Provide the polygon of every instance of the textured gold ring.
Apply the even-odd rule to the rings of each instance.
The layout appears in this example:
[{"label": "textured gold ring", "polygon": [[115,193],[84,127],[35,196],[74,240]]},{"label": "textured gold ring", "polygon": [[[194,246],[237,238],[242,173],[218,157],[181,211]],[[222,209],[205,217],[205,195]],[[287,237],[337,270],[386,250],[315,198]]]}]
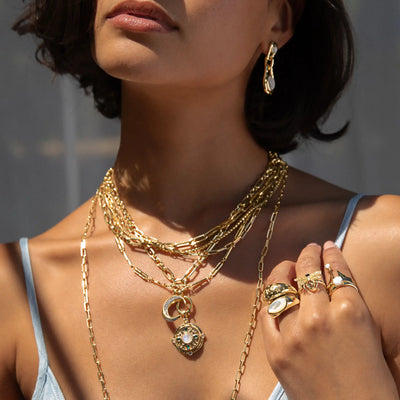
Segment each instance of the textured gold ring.
[{"label": "textured gold ring", "polygon": [[264,300],[269,303],[270,303],[275,299],[282,296],[287,295],[293,295],[297,296],[298,293],[296,289],[291,285],[284,283],[275,283],[265,287],[264,294]]},{"label": "textured gold ring", "polygon": [[330,298],[335,290],[347,286],[351,287],[357,290],[358,293],[358,288],[355,284],[351,278],[345,275],[338,270],[336,270],[337,274],[337,276],[335,276],[331,267],[330,264],[326,264],[325,267],[329,271],[330,275],[330,282],[329,280],[327,287],[327,291]]},{"label": "textured gold ring", "polygon": [[318,270],[312,273],[308,273],[303,276],[299,277],[295,279],[298,285],[298,290],[300,294],[302,291],[306,291],[310,293],[316,293],[320,285],[324,287],[326,290],[326,285],[323,278],[322,273],[322,272]]}]

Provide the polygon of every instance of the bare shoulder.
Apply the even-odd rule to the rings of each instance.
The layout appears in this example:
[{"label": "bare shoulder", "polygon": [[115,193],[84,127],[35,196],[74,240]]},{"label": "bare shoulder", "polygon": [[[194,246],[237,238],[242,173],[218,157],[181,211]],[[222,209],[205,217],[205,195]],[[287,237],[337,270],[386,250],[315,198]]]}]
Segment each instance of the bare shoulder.
[{"label": "bare shoulder", "polygon": [[[25,281],[21,250],[19,243],[0,244],[0,375],[1,398],[16,399],[31,398],[34,390],[37,378],[38,355]],[[68,265],[68,260],[78,253],[79,257],[79,238],[83,231],[88,204],[85,204],[48,231],[36,237],[29,239],[29,258],[31,262],[36,289],[45,283],[50,269],[47,265]],[[35,264],[39,267],[34,268]]]},{"label": "bare shoulder", "polygon": [[0,327],[0,384],[2,395],[9,399],[23,399],[20,389],[21,382],[18,382],[17,371],[17,364],[21,361],[18,350],[22,332],[27,334],[31,331],[24,278],[21,265],[21,260],[18,243],[0,244],[0,318],[1,322]]},{"label": "bare shoulder", "polygon": [[344,255],[356,279],[363,297],[366,302],[375,321],[381,332],[383,348],[386,357],[392,368],[392,372],[400,379],[400,298],[399,294],[400,274],[400,196],[388,195],[381,196],[367,196],[361,200],[353,219],[350,229],[343,248]]},{"label": "bare shoulder", "polygon": [[380,260],[380,266],[376,272],[394,274],[400,274],[400,268],[396,268],[400,265],[400,196],[392,195],[384,195],[380,196],[367,196],[361,199],[353,218],[348,235],[345,242],[344,251],[351,257],[359,256],[364,258],[366,256],[375,260]]}]

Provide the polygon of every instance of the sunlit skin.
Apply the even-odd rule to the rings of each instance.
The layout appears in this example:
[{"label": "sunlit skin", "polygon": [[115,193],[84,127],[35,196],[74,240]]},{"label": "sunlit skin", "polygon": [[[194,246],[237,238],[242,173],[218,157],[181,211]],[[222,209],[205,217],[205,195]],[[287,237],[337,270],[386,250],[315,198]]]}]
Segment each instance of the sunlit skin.
[{"label": "sunlit skin", "polygon": [[[122,80],[121,145],[115,162],[116,180],[131,215],[142,230],[164,241],[183,241],[223,221],[267,165],[266,153],[253,140],[246,127],[243,111],[244,91],[253,64],[274,40],[280,49],[292,36],[292,14],[289,2],[282,0],[163,0],[157,2],[178,27],[167,32],[132,32],[116,28],[106,17],[117,4],[117,0],[98,0],[92,51],[98,65],[111,75]],[[320,248],[327,240],[334,240],[352,193],[290,167],[288,183],[265,265],[265,282],[291,282],[295,276],[320,269],[326,261],[338,267],[357,282],[359,293],[350,288],[337,290],[331,303],[323,291],[302,298],[301,307],[295,307],[277,320],[272,320],[262,309],[243,378],[239,399],[257,400],[268,398],[279,378],[292,400],[328,399],[355,400],[377,399],[388,400],[397,399],[400,386],[400,326],[398,286],[400,279],[400,199],[394,196],[369,197],[362,200],[341,252],[330,244]],[[96,339],[111,399],[222,400],[230,397],[255,294],[257,267],[273,203],[259,215],[250,232],[234,251],[217,277],[193,297],[195,308],[194,320],[208,336],[202,353],[190,360],[178,353],[170,341],[178,322],[167,324],[161,315],[162,305],[170,293],[136,278],[116,248],[113,238],[98,209],[94,233],[88,241],[90,300]],[[88,201],[53,228],[29,241],[35,283],[51,367],[67,400],[79,399],[98,400],[102,395],[91,350],[83,307],[79,245],[89,208]],[[32,397],[36,382],[38,358],[25,290],[18,246],[11,244],[0,246],[0,384],[2,397],[12,400]],[[136,264],[156,278],[163,278],[145,254],[129,250],[129,254]],[[165,261],[179,277],[186,271],[189,263],[165,257]],[[201,270],[206,276],[215,264],[214,258]]]}]

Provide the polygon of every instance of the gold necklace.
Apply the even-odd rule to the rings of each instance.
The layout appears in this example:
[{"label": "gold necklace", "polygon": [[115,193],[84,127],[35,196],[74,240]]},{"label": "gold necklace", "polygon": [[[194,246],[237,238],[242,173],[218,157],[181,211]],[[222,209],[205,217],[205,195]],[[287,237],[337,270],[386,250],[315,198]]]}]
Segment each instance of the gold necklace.
[{"label": "gold necklace", "polygon": [[[258,264],[258,277],[255,300],[252,306],[252,311],[248,329],[245,336],[244,345],[240,358],[239,367],[235,376],[235,383],[231,395],[231,400],[236,400],[239,393],[241,379],[245,369],[245,365],[250,348],[257,322],[257,317],[261,302],[261,297],[263,289],[263,282],[264,260],[267,254],[275,223],[283,196],[287,178],[287,167],[286,163],[285,174],[281,183],[281,190],[271,215],[265,242],[261,253],[261,257]],[[95,208],[97,201],[97,193],[92,200],[90,208],[89,214],[81,240],[81,257],[82,285],[84,301],[84,307],[89,334],[89,337],[93,353],[93,357],[97,367],[98,373],[98,378],[101,385],[104,400],[110,399],[102,367],[95,340],[93,325],[89,303],[88,280],[88,260],[86,244],[90,228],[94,229]],[[192,305],[191,299],[187,296],[182,296],[182,301],[177,301],[177,309],[179,313],[184,319],[185,322],[199,329],[196,325],[189,323],[188,318]],[[194,330],[183,329],[179,334],[180,339],[183,343],[188,340],[191,344],[198,331]],[[136,267],[134,267],[126,255],[126,259],[130,264],[136,274],[148,282],[155,283],[155,280]],[[183,303],[187,308],[183,310],[178,306]],[[204,334],[202,339],[197,338],[195,342],[198,343],[204,340]],[[124,243],[121,239],[119,243]],[[154,282],[151,282],[152,278]],[[179,329],[178,327],[176,335]]]},{"label": "gold necklace", "polygon": [[153,237],[147,235],[140,230],[130,216],[124,203],[120,198],[113,180],[113,168],[109,169],[98,191],[100,203],[106,222],[116,237],[121,237],[129,245],[145,248],[147,246],[162,252],[181,256],[213,254],[227,250],[230,242],[218,248],[214,247],[225,238],[235,232],[241,231],[242,238],[249,231],[256,217],[260,211],[268,202],[274,193],[287,169],[287,165],[276,153],[268,152],[268,167],[248,193],[229,215],[228,219],[204,233],[186,241],[178,243],[164,243]]},{"label": "gold necklace", "polygon": [[[287,177],[287,165],[277,154],[269,153],[270,161],[268,167],[250,191],[231,213],[228,219],[205,233],[183,243],[163,243],[154,238],[147,236],[139,229],[130,216],[124,203],[120,197],[117,189],[113,181],[113,169],[108,171],[96,194],[106,222],[113,233],[119,250],[135,274],[147,282],[157,285],[173,293],[163,304],[162,313],[166,321],[173,322],[182,316],[183,322],[175,331],[172,341],[178,351],[187,356],[191,356],[203,347],[205,335],[199,326],[190,322],[189,318],[193,308],[193,302],[190,296],[194,291],[209,283],[218,273],[239,241],[242,240],[253,224],[255,219],[263,207]],[[183,246],[185,255],[198,253],[197,243],[202,242],[202,249],[199,256],[188,270],[181,278],[177,279],[171,269],[166,267],[155,251],[163,251],[167,253],[182,256]],[[124,242],[143,249],[167,279],[166,283],[155,279],[133,264],[126,253]],[[207,277],[195,282],[191,282],[195,275],[208,256],[225,249],[225,254]],[[219,248],[215,248],[223,238],[227,237],[228,233],[233,234],[233,239]],[[173,317],[169,314],[169,309],[174,305],[179,316]]]}]

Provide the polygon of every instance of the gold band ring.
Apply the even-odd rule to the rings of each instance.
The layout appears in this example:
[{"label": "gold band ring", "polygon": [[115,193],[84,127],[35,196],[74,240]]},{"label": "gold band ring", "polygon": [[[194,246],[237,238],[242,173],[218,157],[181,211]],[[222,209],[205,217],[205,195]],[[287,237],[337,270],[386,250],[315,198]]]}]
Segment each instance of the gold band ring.
[{"label": "gold band ring", "polygon": [[275,318],[281,315],[282,313],[299,304],[300,302],[297,296],[293,294],[289,294],[287,295],[283,295],[273,300],[269,305],[267,311],[269,315],[273,318]]},{"label": "gold band ring", "polygon": [[321,271],[316,271],[312,273],[305,274],[305,276],[299,277],[295,279],[298,285],[298,290],[300,294],[302,291],[306,291],[310,293],[314,293],[318,290],[319,286],[320,285],[324,287],[326,290],[326,285],[322,276],[322,275]]},{"label": "gold band ring", "polygon": [[335,290],[346,286],[350,286],[358,291],[358,289],[351,278],[345,275],[338,270],[336,270],[336,271],[338,275],[334,277],[333,271],[330,265],[331,264],[326,264],[325,267],[329,271],[330,275],[330,280],[327,286],[327,291],[330,298]]},{"label": "gold band ring", "polygon": [[265,288],[264,293],[264,299],[265,301],[270,303],[275,299],[285,295],[293,295],[297,296],[298,292],[297,291],[293,286],[285,283],[275,283],[270,285],[269,285]]}]

